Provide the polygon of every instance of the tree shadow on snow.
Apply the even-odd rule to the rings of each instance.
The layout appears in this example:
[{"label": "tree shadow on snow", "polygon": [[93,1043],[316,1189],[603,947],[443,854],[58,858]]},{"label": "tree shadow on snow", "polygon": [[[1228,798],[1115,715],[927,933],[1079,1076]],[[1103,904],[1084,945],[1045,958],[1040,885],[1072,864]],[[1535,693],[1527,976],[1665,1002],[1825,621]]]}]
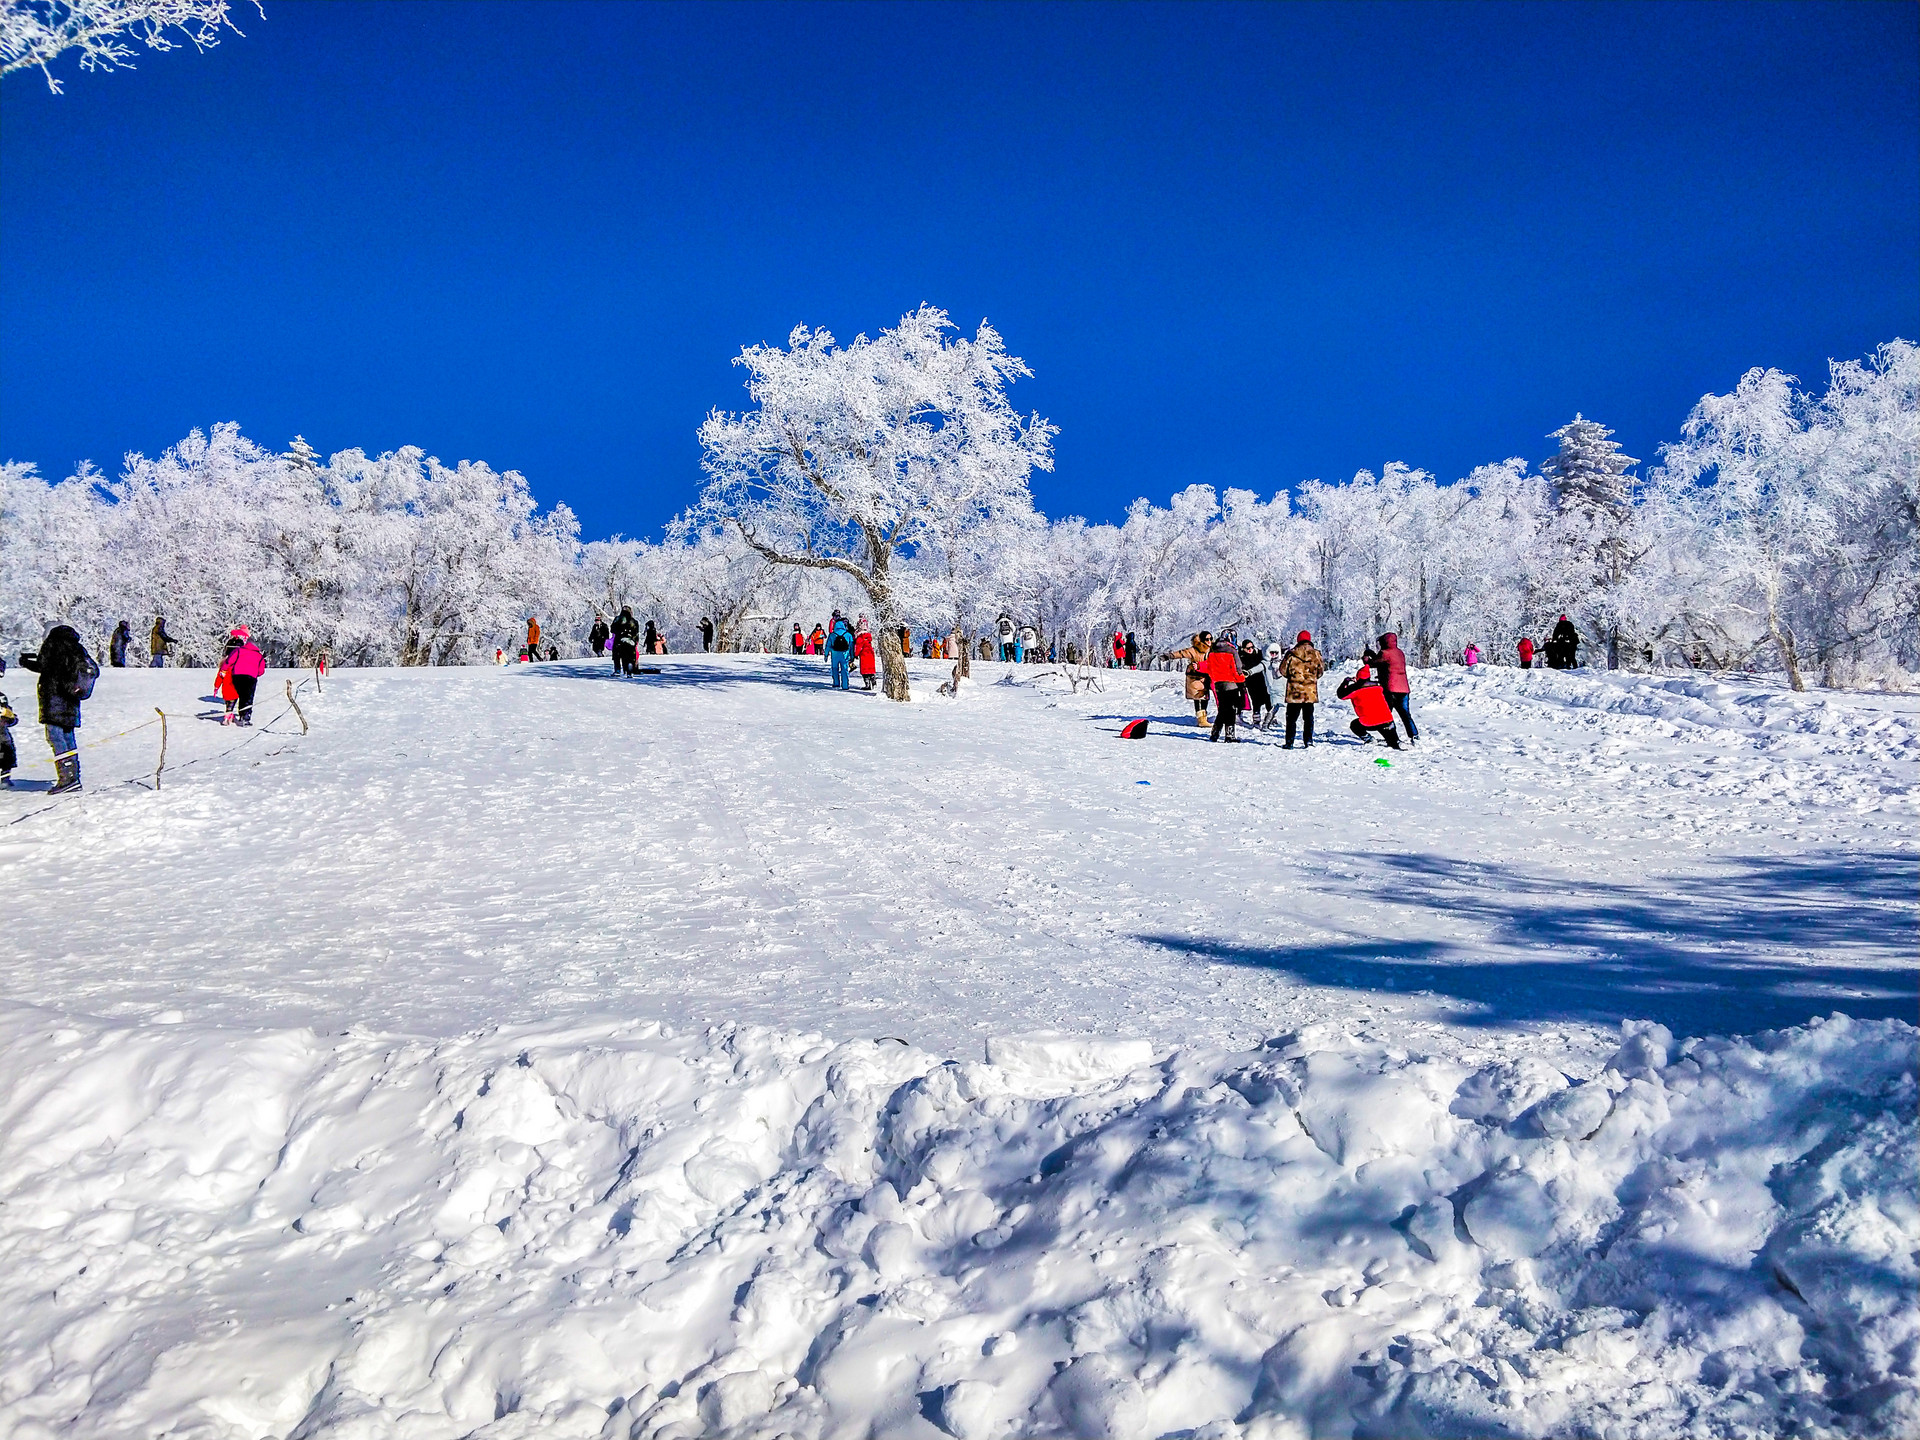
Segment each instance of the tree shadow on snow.
[{"label": "tree shadow on snow", "polygon": [[[658,673],[626,677],[613,675],[610,660],[586,659],[541,662],[510,667],[514,677],[539,680],[594,681],[610,684],[661,689],[766,686],[831,693],[830,664],[824,657],[743,654],[738,656],[641,656],[640,665],[658,667]],[[866,694],[856,670],[851,693]]]},{"label": "tree shadow on snow", "polygon": [[1373,905],[1411,907],[1486,927],[1479,939],[1358,939],[1330,944],[1257,946],[1170,935],[1142,935],[1144,942],[1200,960],[1283,972],[1309,984],[1379,992],[1428,992],[1464,1001],[1459,1023],[1488,1025],[1559,1019],[1612,1022],[1623,1016],[1658,1020],[1679,1034],[1736,1033],[1795,1025],[1836,1010],[1858,1018],[1920,1018],[1920,937],[1915,914],[1915,859],[1902,853],[1831,853],[1809,856],[1750,856],[1724,861],[1719,872],[1603,887],[1481,862],[1423,854],[1372,857],[1378,878],[1352,881],[1337,893]]}]

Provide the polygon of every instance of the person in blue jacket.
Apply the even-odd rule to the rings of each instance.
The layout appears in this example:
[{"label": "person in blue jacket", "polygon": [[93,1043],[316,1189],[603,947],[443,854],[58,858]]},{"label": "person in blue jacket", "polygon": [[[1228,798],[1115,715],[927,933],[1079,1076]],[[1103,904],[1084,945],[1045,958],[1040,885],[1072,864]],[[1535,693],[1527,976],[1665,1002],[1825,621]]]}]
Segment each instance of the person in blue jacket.
[{"label": "person in blue jacket", "polygon": [[845,617],[835,610],[826,644],[830,660],[833,689],[850,690],[850,669],[855,647],[855,631]]}]

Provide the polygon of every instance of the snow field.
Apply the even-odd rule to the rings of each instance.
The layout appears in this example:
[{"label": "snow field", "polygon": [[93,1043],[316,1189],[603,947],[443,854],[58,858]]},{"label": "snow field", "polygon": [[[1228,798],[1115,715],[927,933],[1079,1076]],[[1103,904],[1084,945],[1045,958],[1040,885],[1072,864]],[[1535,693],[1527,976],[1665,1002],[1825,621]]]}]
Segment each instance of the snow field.
[{"label": "snow field", "polygon": [[1831,1021],[1743,1040],[1691,1041],[1671,1055],[1658,1028],[1636,1030],[1597,1078],[1578,1085],[1538,1060],[1470,1068],[1331,1033],[1300,1033],[1247,1053],[1189,1049],[1144,1060],[1137,1047],[1082,1040],[1009,1041],[990,1063],[940,1059],[909,1046],[724,1028],[679,1036],[658,1025],[496,1031],[445,1042],[70,1022],[16,1009],[4,1022],[12,1085],[0,1121],[6,1190],[4,1423],[11,1435],[646,1437],[1323,1435],[1909,1433],[1916,1422],[1915,1030],[1900,1022]]},{"label": "snow field", "polygon": [[[986,664],[956,704],[931,695],[948,666],[915,664],[916,705],[828,693],[816,662],[693,655],[628,684],[585,662],[479,671],[340,673],[290,717],[245,739],[210,722],[175,726],[161,792],[139,736],[84,751],[86,795],[0,794],[0,985],[0,1434],[218,1437],[1322,1436],[1903,1434],[1917,1427],[1914,805],[1920,702],[1688,680],[1491,671],[1416,676],[1423,745],[1380,768],[1359,744],[1207,746],[1164,676],[1122,675],[1075,696],[1061,678]],[[107,672],[81,738],[198,706],[205,672]],[[1158,717],[1146,742],[1112,739],[1137,714]],[[46,747],[21,727],[28,779]]]}]

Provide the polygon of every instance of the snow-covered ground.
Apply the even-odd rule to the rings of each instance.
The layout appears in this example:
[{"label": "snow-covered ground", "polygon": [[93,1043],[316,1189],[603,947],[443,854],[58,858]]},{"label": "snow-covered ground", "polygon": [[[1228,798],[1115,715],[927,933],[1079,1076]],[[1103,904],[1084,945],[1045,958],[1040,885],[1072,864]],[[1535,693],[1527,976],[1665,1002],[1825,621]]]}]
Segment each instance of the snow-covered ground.
[{"label": "snow-covered ground", "polygon": [[[205,710],[206,672],[109,672],[87,708],[84,797],[0,794],[0,1432],[21,1436],[1370,1435],[1910,1433],[1920,1426],[1916,1108],[1920,702],[1686,680],[1504,672],[1418,674],[1422,746],[1381,766],[1321,706],[1325,746],[1207,745],[1165,676],[1107,674],[1094,694],[1030,669],[934,697],[946,665],[917,665],[915,706],[828,691],[818,661],[683,657],[628,683],[585,661],[499,670],[342,672],[253,736],[175,718],[162,790],[149,790],[158,727],[107,739],[148,717]],[[45,780],[45,743],[21,726],[27,779]],[[1114,736],[1137,714],[1163,717],[1138,744]]]}]

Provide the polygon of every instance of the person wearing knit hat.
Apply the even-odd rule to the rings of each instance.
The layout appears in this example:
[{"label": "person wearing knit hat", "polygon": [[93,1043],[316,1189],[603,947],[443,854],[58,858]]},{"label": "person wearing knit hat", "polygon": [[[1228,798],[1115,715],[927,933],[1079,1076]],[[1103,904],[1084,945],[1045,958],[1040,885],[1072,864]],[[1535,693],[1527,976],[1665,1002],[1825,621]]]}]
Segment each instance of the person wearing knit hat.
[{"label": "person wearing knit hat", "polygon": [[1304,722],[1304,747],[1311,747],[1314,742],[1314,710],[1318,697],[1318,679],[1326,672],[1324,659],[1312,644],[1310,632],[1302,629],[1295,645],[1282,662],[1280,673],[1286,682],[1286,735],[1284,748],[1293,748],[1297,725]]}]

